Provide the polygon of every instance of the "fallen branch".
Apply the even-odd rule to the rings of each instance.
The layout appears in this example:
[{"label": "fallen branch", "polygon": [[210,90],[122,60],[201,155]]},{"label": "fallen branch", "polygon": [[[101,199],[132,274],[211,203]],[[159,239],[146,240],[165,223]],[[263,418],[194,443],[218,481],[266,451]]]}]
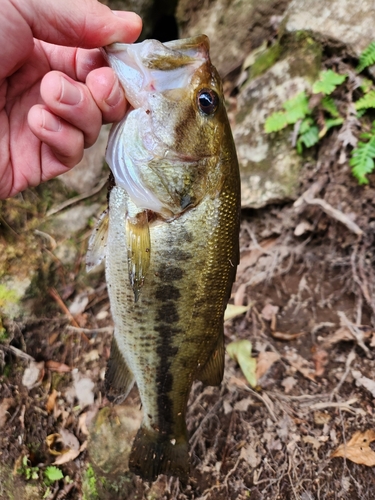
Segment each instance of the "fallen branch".
[{"label": "fallen branch", "polygon": [[320,207],[327,215],[336,220],[340,222],[347,227],[350,231],[359,236],[363,236],[363,230],[353,221],[344,213],[336,209],[331,205],[324,200],[319,198],[310,198],[306,192],[302,197],[305,202],[310,205],[315,205]]}]

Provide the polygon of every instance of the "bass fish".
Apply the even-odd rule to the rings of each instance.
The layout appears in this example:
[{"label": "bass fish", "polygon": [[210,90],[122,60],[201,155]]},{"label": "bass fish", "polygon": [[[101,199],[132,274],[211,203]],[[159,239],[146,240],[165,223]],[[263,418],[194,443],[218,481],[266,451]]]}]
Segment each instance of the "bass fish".
[{"label": "bass fish", "polygon": [[186,479],[190,469],[187,430],[185,419],[188,399],[193,381],[200,380],[207,385],[220,385],[224,369],[224,345],[223,318],[239,258],[240,183],[237,157],[224,103],[222,86],[218,73],[210,62],[208,37],[202,36],[162,44],[154,39],[137,44],[114,44],[105,48],[106,58],[118,76],[130,105],[125,118],[113,126],[108,143],[106,158],[114,177],[114,187],[110,190],[108,210],[102,215],[90,240],[87,261],[88,270],[95,266],[105,257],[107,284],[115,330],[106,375],[106,385],[125,398],[136,381],[143,408],[143,421],[134,441],[129,460],[129,469],[147,480],[155,480],[161,473]]}]

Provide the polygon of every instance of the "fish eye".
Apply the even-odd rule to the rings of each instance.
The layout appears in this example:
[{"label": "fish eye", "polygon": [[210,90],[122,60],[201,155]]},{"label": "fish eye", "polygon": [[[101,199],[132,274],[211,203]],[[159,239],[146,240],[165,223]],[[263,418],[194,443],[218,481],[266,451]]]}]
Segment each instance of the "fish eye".
[{"label": "fish eye", "polygon": [[219,98],[216,92],[211,89],[205,88],[200,90],[197,97],[198,103],[199,108],[204,115],[210,115],[214,114],[218,106],[219,102]]}]

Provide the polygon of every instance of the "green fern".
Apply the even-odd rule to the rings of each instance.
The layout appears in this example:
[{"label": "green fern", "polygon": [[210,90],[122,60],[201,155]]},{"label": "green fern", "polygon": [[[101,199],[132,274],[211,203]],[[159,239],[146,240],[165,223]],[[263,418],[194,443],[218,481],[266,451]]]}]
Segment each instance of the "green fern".
[{"label": "green fern", "polygon": [[321,102],[322,108],[333,116],[333,117],[337,118],[340,116],[336,105],[332,97],[328,96],[325,96],[322,100]]},{"label": "green fern", "polygon": [[266,133],[270,133],[279,131],[286,127],[288,123],[285,111],[277,111],[279,112],[275,112],[267,118],[265,122],[264,129]]},{"label": "green fern", "polygon": [[369,44],[369,45],[361,54],[359,59],[359,63],[356,69],[357,74],[358,73],[362,72],[365,68],[374,64],[375,62],[375,41],[374,41]]},{"label": "green fern", "polygon": [[373,171],[375,166],[374,162],[375,154],[375,132],[374,127],[370,133],[362,134],[361,138],[365,139],[369,139],[368,142],[359,141],[356,148],[354,148],[351,154],[351,158],[349,164],[352,168],[352,173],[357,179],[360,185],[364,184],[368,184],[368,178],[365,176]]},{"label": "green fern", "polygon": [[371,108],[375,108],[375,90],[371,90],[356,102],[355,105],[356,110],[359,110]]},{"label": "green fern", "polygon": [[373,83],[372,80],[362,77],[360,81],[360,88],[364,93],[368,93],[372,88],[373,87]]},{"label": "green fern", "polygon": [[330,94],[335,90],[337,86],[344,82],[348,75],[342,75],[335,72],[329,69],[329,70],[320,72],[320,79],[313,84],[312,92],[315,94],[322,93],[326,95]]},{"label": "green fern", "polygon": [[299,120],[305,118],[305,116],[311,113],[308,104],[308,99],[305,92],[301,92],[283,104],[284,111],[279,111],[274,113],[267,118],[265,122],[264,129],[266,133],[276,132],[281,130],[287,126],[287,125],[294,124]]},{"label": "green fern", "polygon": [[303,149],[303,145],[307,148],[309,148],[318,143],[319,139],[319,130],[317,126],[313,125],[300,135],[297,141],[296,147],[299,154],[301,154]]}]

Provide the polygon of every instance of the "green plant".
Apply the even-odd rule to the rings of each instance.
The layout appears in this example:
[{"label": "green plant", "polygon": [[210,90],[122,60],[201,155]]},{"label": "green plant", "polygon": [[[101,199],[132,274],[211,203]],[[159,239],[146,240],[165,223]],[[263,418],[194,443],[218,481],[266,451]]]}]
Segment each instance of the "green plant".
[{"label": "green plant", "polygon": [[54,466],[51,465],[46,468],[44,472],[44,483],[48,486],[49,486],[55,482],[64,478],[64,476],[62,472],[58,467]]},{"label": "green plant", "polygon": [[37,467],[32,467],[27,456],[26,455],[22,457],[21,466],[17,471],[17,473],[25,477],[26,480],[34,480],[39,478],[39,468]]},{"label": "green plant", "polygon": [[[295,144],[297,151],[301,154],[304,148],[309,148],[317,144],[321,138],[325,136],[330,129],[344,124],[344,116],[342,116],[334,98],[331,94],[348,79],[348,75],[338,73],[330,69],[320,72],[319,77],[312,87],[311,95],[307,95],[305,90],[282,104],[283,110],[274,112],[266,120],[264,128],[266,133],[278,132],[291,125],[295,125]],[[360,126],[360,132],[358,144],[351,150],[349,164],[352,168],[352,172],[360,184],[368,184],[367,175],[375,169],[375,121],[369,131],[367,111],[375,109],[375,87],[373,81],[367,78],[361,77],[359,88],[360,88],[353,103]],[[367,67],[375,63],[375,40],[361,54],[356,71],[361,72]],[[345,91],[345,87],[340,90]]]}]

